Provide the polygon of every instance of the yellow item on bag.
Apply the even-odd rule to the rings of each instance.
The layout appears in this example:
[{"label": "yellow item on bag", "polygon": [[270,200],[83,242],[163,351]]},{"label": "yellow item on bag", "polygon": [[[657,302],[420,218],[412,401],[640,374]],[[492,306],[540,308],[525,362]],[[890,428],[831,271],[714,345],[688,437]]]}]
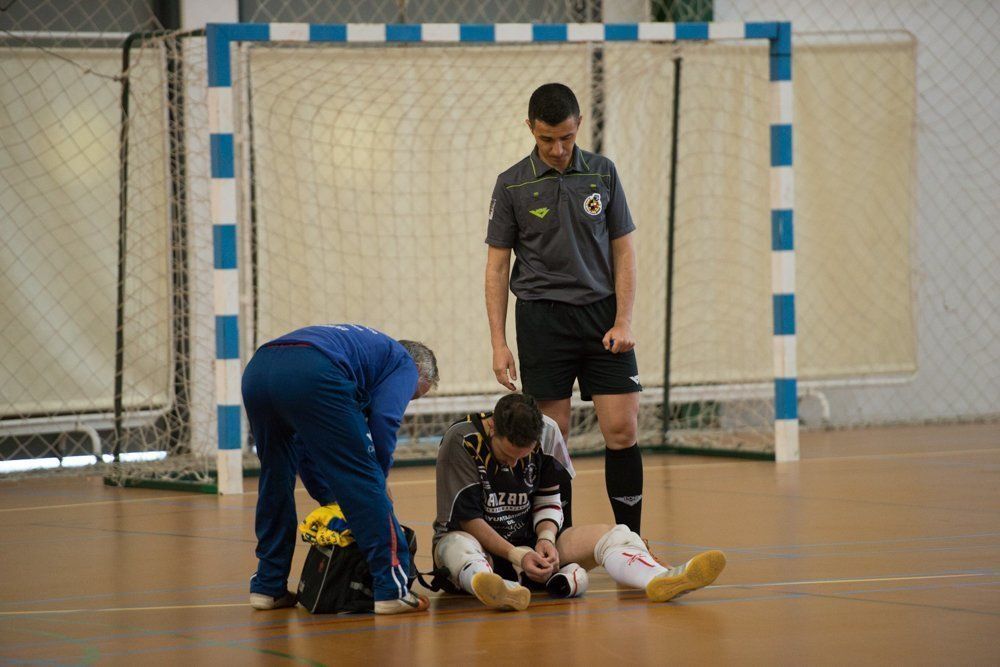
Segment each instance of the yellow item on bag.
[{"label": "yellow item on bag", "polygon": [[355,541],[347,524],[346,519],[338,503],[321,506],[310,513],[299,525],[299,530],[303,541],[322,546],[333,546],[346,547]]}]

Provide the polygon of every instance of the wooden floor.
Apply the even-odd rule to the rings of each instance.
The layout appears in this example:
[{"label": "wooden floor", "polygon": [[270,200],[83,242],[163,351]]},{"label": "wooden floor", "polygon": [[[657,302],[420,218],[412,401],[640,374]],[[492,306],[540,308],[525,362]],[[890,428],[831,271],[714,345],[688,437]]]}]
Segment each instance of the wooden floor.
[{"label": "wooden floor", "polygon": [[[594,573],[586,598],[558,602],[539,595],[525,613],[494,613],[463,597],[436,597],[430,613],[408,617],[312,616],[300,608],[256,613],[247,606],[247,581],[254,568],[253,493],[231,497],[103,487],[99,479],[48,479],[0,483],[0,664],[175,664],[473,665],[790,664],[911,665],[1000,664],[1000,424],[836,432],[805,435],[802,462],[788,464],[693,457],[647,456],[643,532],[660,556],[678,563],[702,548],[722,548],[730,564],[715,585],[675,603],[651,605],[637,592],[617,589],[602,570]],[[434,499],[433,469],[415,468],[394,471],[392,485],[401,518],[418,531],[421,567],[427,567]],[[574,495],[576,523],[610,521],[600,459],[580,459]],[[300,544],[293,570],[292,587],[306,549]],[[300,492],[300,516],[312,509],[306,495]]]}]

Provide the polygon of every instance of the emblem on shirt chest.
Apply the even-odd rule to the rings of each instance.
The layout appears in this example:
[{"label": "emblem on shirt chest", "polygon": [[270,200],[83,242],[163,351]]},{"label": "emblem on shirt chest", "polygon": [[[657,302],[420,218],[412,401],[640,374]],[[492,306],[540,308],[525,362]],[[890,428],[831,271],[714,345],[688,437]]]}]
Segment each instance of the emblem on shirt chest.
[{"label": "emblem on shirt chest", "polygon": [[603,211],[603,205],[600,193],[592,193],[584,200],[583,205],[584,211],[591,216],[597,216]]},{"label": "emblem on shirt chest", "polygon": [[537,473],[537,468],[534,462],[530,462],[525,466],[524,477],[524,481],[529,487],[533,487],[535,485]]}]

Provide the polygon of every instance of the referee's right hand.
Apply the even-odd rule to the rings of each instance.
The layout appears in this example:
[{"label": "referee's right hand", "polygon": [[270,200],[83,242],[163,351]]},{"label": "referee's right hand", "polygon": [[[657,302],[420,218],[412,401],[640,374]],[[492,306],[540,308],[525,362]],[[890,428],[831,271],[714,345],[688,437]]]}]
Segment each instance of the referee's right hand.
[{"label": "referee's right hand", "polygon": [[512,353],[508,347],[506,345],[494,349],[493,354],[493,369],[496,378],[499,383],[512,391],[518,390],[512,382],[517,380],[517,373],[515,361]]}]

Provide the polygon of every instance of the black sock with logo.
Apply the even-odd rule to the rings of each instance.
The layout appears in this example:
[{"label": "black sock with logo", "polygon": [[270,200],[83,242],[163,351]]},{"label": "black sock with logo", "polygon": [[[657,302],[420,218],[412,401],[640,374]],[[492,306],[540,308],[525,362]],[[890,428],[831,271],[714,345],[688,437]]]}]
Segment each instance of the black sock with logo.
[{"label": "black sock with logo", "polygon": [[606,486],[616,523],[627,525],[633,532],[640,533],[643,483],[643,472],[641,452],[637,444],[622,450],[605,449],[605,470]]}]

